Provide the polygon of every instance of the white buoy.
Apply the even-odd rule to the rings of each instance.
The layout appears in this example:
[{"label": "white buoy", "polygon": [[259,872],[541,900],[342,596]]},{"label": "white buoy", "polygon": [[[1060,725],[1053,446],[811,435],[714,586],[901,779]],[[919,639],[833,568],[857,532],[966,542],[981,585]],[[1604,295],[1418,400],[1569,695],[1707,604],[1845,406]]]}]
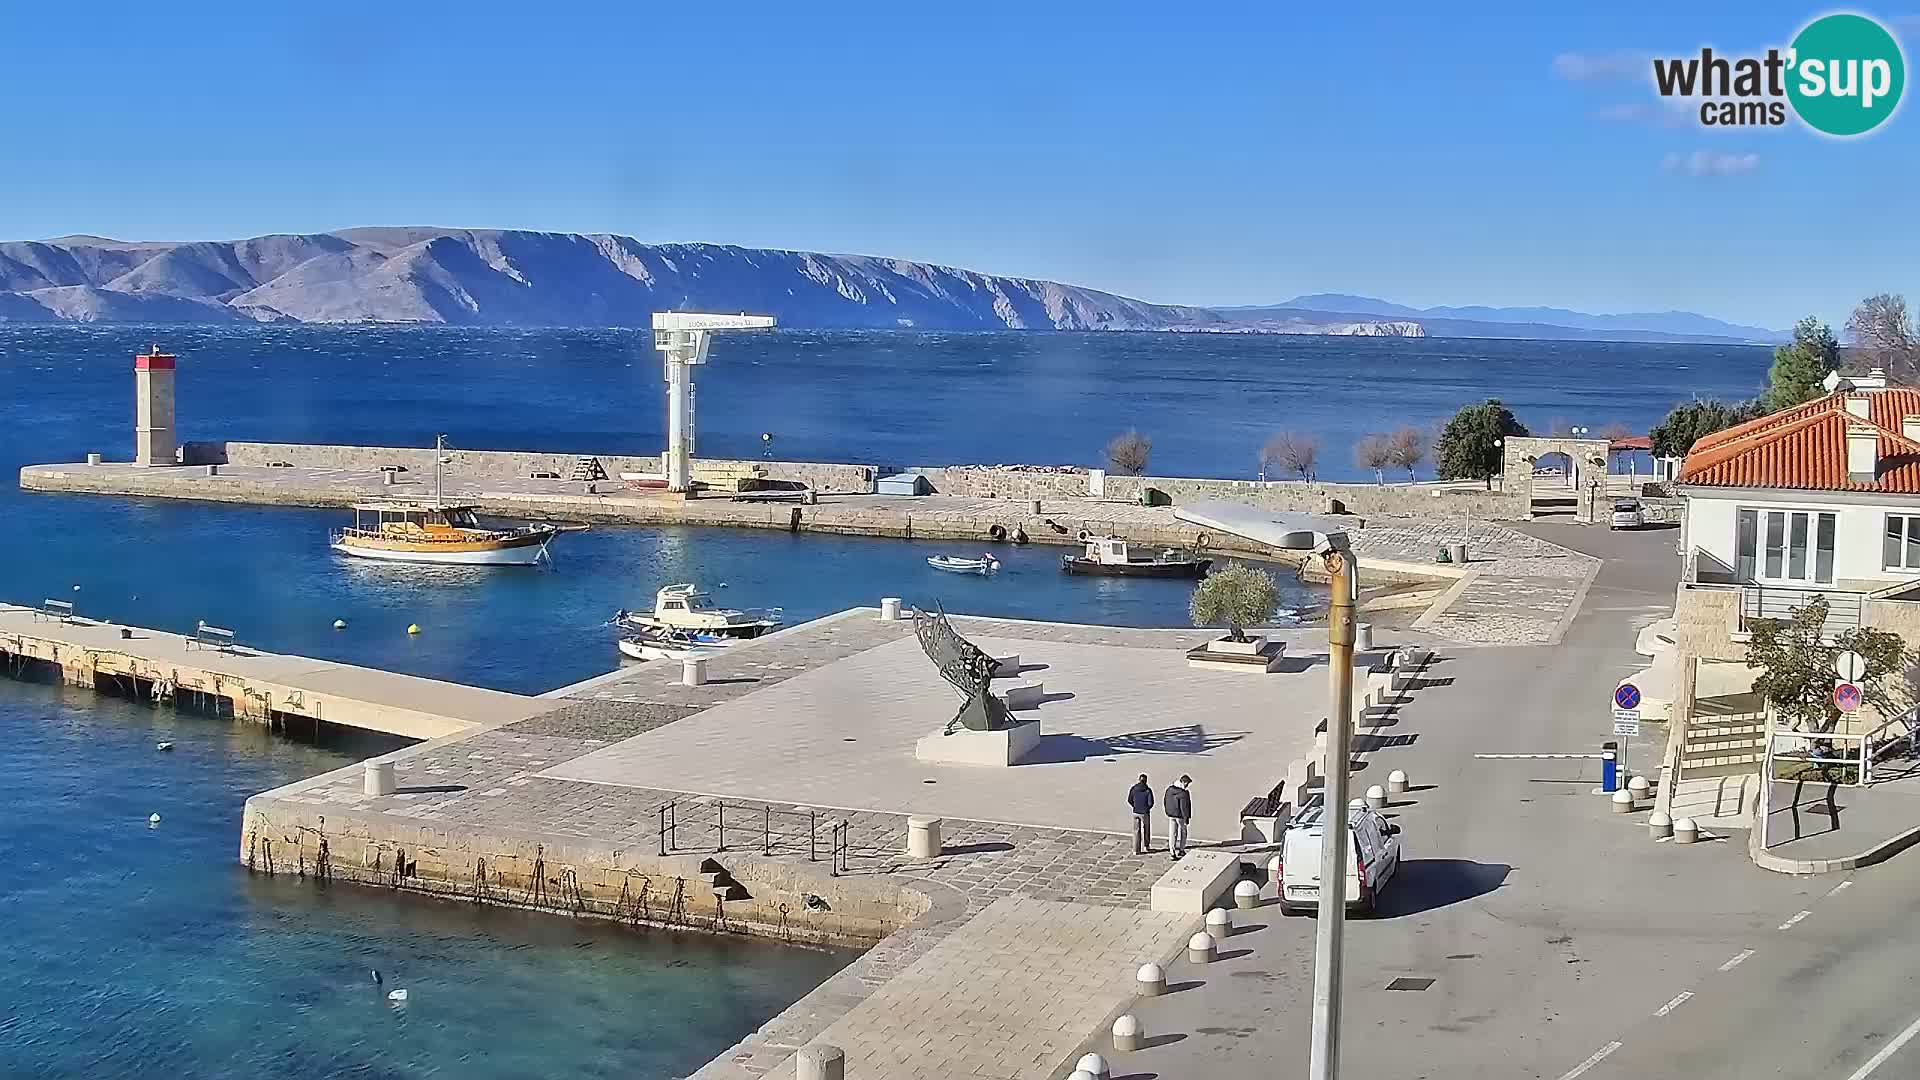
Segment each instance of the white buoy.
[{"label": "white buoy", "polygon": [[1139,967],[1136,974],[1137,989],[1143,996],[1156,996],[1164,994],[1167,988],[1166,976],[1161,966],[1156,963],[1147,963]]},{"label": "white buoy", "polygon": [[1117,1052],[1131,1052],[1138,1049],[1143,1032],[1140,1022],[1133,1014],[1124,1014],[1114,1021],[1111,1029],[1113,1045]]},{"label": "white buoy", "polygon": [[1077,1071],[1086,1073],[1098,1080],[1110,1080],[1111,1073],[1108,1064],[1102,1056],[1097,1053],[1090,1052],[1082,1056],[1076,1064]]},{"label": "white buoy", "polygon": [[409,994],[407,989],[402,988],[393,990],[388,993],[387,997],[390,1002],[403,1003],[408,1000]]},{"label": "white buoy", "polygon": [[1387,785],[1388,793],[1397,794],[1404,793],[1409,790],[1410,783],[1407,773],[1402,770],[1394,770],[1388,774]]},{"label": "white buoy", "polygon": [[1250,880],[1242,880],[1235,885],[1233,895],[1236,908],[1243,910],[1256,908],[1259,904],[1260,892],[1259,884]]},{"label": "white buoy", "polygon": [[161,815],[157,812],[150,815],[148,822],[150,827],[157,827],[161,822]]},{"label": "white buoy", "polygon": [[167,752],[173,750],[175,743],[168,741],[162,741],[157,743],[155,749],[161,752]]},{"label": "white buoy", "polygon": [[335,619],[332,625],[335,630],[341,630],[346,628],[347,624],[344,619]]}]

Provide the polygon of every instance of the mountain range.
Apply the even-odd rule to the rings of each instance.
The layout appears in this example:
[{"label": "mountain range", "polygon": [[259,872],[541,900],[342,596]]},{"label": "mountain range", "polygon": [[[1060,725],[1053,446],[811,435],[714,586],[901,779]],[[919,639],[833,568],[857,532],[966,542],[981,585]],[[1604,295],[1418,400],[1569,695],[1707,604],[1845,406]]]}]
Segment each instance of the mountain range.
[{"label": "mountain range", "polygon": [[1412,308],[1364,297],[1322,293],[1264,307],[1215,307],[1154,304],[1088,288],[897,259],[699,244],[647,244],[619,235],[377,226],[314,234],[261,236],[237,241],[131,242],[88,236],[0,243],[0,322],[88,321],[146,323],[267,322],[581,326],[645,326],[655,310],[749,311],[773,315],[790,328],[851,328],[1123,330],[1688,341],[1771,341],[1781,335],[1682,312],[1601,316],[1549,308]]}]

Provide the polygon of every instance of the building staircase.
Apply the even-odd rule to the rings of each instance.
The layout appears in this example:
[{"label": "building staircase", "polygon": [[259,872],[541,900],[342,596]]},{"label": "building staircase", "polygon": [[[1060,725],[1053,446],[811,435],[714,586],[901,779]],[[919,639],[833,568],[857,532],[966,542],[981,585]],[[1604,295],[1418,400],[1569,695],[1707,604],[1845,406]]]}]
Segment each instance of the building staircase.
[{"label": "building staircase", "polygon": [[1678,775],[1663,775],[1661,786],[1669,804],[1668,812],[1672,818],[1689,817],[1706,827],[1751,827],[1758,798],[1765,739],[1764,717],[1750,714],[1720,718],[1696,715],[1686,724],[1678,757]]}]

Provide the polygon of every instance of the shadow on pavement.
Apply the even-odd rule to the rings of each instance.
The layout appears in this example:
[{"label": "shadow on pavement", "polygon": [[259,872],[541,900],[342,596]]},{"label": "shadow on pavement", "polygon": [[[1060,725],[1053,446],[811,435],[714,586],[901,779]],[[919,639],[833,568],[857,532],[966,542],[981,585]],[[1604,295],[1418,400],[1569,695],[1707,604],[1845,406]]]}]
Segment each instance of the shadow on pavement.
[{"label": "shadow on pavement", "polygon": [[1432,911],[1481,896],[1500,888],[1512,869],[1510,865],[1461,859],[1409,859],[1404,861],[1378,903],[1377,917],[1390,918]]}]

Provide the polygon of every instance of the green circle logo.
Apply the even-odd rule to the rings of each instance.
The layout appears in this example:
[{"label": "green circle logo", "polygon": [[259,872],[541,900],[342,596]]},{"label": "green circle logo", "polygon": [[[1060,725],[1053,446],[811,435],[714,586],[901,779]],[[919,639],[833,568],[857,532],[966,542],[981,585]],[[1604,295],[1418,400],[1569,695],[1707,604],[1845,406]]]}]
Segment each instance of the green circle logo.
[{"label": "green circle logo", "polygon": [[1792,43],[1787,94],[1798,116],[1816,131],[1839,137],[1857,136],[1876,128],[1894,113],[1904,89],[1904,58],[1897,40],[1875,20],[1856,14],[1832,14],[1817,19],[1801,30]]}]

